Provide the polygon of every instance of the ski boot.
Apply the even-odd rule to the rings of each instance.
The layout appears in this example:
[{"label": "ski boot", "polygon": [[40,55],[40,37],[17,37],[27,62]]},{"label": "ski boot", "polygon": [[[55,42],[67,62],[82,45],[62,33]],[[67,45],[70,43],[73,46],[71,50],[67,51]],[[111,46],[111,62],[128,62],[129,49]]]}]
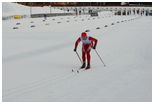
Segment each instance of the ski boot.
[{"label": "ski boot", "polygon": [[85,61],[81,67],[80,66],[81,69],[85,68],[86,64]]},{"label": "ski boot", "polygon": [[90,64],[88,64],[86,68],[86,70],[90,69]]}]

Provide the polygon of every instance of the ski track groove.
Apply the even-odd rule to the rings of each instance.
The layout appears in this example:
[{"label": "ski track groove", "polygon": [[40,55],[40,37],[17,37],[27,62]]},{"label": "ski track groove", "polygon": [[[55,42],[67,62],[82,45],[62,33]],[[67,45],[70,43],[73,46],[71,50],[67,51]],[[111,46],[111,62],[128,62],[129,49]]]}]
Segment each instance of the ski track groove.
[{"label": "ski track groove", "polygon": [[10,89],[5,91],[6,93],[7,91],[7,93],[3,95],[4,100],[5,99],[9,98],[13,96],[17,96],[22,95],[25,93],[32,92],[30,91],[39,90],[37,89],[45,87],[49,85],[55,86],[59,84],[64,80],[66,80],[71,77],[74,76],[72,72],[71,71],[66,74],[58,75],[54,78],[50,79],[46,78],[46,79],[39,81],[41,80],[28,84],[28,86],[21,87],[15,88]]}]

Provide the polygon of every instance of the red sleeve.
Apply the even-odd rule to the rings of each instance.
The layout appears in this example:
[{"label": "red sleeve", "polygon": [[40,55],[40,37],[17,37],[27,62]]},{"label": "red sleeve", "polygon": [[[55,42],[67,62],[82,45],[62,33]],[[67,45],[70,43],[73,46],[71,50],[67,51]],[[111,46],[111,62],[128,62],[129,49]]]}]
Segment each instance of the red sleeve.
[{"label": "red sleeve", "polygon": [[75,43],[75,47],[76,49],[78,45],[81,40],[82,39],[78,38]]},{"label": "red sleeve", "polygon": [[92,37],[89,37],[89,41],[90,40],[94,42],[94,46],[96,46],[98,41],[98,40]]}]

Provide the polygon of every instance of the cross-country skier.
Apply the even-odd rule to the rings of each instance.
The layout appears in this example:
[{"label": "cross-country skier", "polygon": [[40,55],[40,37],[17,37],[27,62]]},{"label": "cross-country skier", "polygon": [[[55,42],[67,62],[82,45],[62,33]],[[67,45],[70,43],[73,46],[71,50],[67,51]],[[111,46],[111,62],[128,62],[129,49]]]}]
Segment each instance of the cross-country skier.
[{"label": "cross-country skier", "polygon": [[[90,36],[86,36],[88,35],[84,32],[82,34],[81,32],[81,37],[80,37],[76,40],[75,45],[74,51],[76,52],[77,48],[78,45],[81,40],[82,44],[82,56],[83,66],[82,64],[81,68],[85,68],[86,67],[86,69],[90,69],[90,54],[91,48],[96,49],[97,41],[98,40]],[[87,64],[88,62],[87,67],[86,66],[86,59],[87,57]]]}]

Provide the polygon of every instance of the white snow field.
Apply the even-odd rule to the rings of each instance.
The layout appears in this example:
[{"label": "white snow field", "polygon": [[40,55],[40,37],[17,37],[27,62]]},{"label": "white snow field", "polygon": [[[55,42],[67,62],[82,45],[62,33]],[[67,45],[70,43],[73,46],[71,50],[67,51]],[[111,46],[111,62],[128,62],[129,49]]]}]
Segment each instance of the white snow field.
[{"label": "white snow field", "polygon": [[[2,6],[3,17],[17,15],[25,15],[29,16],[30,14],[30,9],[32,14],[45,13],[50,13],[50,7],[45,6],[43,7],[33,7],[31,8],[27,6],[16,4],[18,3],[4,2],[3,1]],[[51,9],[52,14],[53,13],[64,13],[64,11],[53,7]]]},{"label": "white snow field", "polygon": [[4,2],[2,4],[2,12],[3,16],[7,16],[16,15],[26,15],[24,14],[30,15],[30,11],[29,13],[30,7],[25,6],[17,4],[18,3]]},{"label": "white snow field", "polygon": [[[99,13],[99,17],[92,17],[84,15],[75,17],[76,16],[51,17],[44,21],[43,18],[32,18],[16,20],[3,20],[2,23],[2,59],[2,79],[3,77],[2,86],[2,98],[4,102],[16,101],[20,101],[61,102],[137,102],[152,102],[152,16],[115,16],[108,12],[103,13]],[[98,39],[98,44],[96,49],[107,66],[105,68],[94,50],[91,50],[91,69],[86,71],[81,71],[80,73],[72,72],[72,69],[77,70],[81,65],[81,64],[75,52],[73,52],[75,41],[83,31],[87,30],[91,30],[87,34]],[[81,58],[81,42],[77,49]],[[13,29],[13,27],[18,27],[18,29]],[[103,26],[108,25],[108,28]],[[95,28],[100,27],[100,30]],[[35,27],[31,27],[32,24]],[[16,23],[21,23],[17,25]],[[114,23],[114,25],[110,24]]]}]

